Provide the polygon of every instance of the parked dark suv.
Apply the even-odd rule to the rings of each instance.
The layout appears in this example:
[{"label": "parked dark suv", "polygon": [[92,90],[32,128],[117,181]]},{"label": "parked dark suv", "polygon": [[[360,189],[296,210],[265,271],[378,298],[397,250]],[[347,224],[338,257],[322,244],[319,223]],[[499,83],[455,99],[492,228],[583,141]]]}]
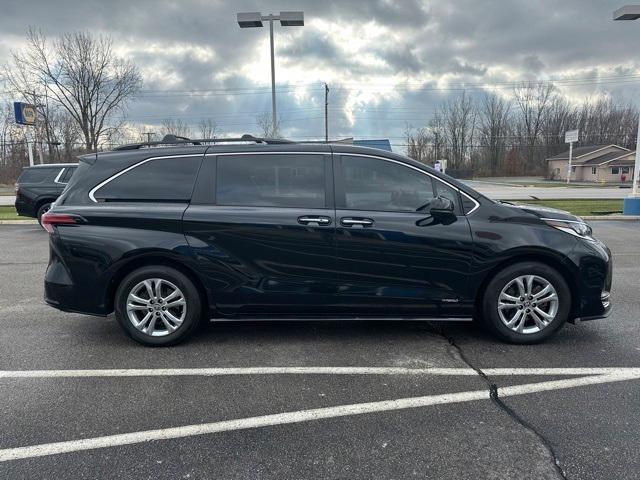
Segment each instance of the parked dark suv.
[{"label": "parked dark suv", "polygon": [[41,224],[41,216],[49,210],[51,205],[63,191],[78,165],[74,163],[62,164],[44,164],[24,168],[15,185],[16,191],[16,196],[15,207],[18,215],[36,218]]},{"label": "parked dark suv", "polygon": [[62,310],[104,316],[114,311],[121,326],[135,340],[150,345],[174,344],[190,335],[203,319],[295,318],[479,319],[502,340],[528,344],[548,338],[567,321],[595,319],[610,314],[611,254],[605,245],[591,236],[591,228],[580,219],[563,211],[494,202],[463,184],[407,157],[380,150],[337,144],[308,144],[245,138],[207,146],[203,141],[183,142],[174,147],[157,144],[130,145],[115,151],[83,156],[68,187],[42,221],[50,236],[50,259],[45,280],[45,302]]}]

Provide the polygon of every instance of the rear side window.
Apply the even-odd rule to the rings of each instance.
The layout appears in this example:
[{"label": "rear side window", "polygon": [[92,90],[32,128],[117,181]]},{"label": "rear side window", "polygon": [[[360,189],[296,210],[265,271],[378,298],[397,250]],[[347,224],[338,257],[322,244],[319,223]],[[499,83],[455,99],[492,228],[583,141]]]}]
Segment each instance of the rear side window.
[{"label": "rear side window", "polygon": [[76,167],[66,167],[64,172],[60,178],[59,177],[58,182],[66,184],[67,183],[68,183],[76,169]]},{"label": "rear side window", "polygon": [[203,157],[199,156],[193,157],[161,158],[147,161],[125,171],[94,192],[95,200],[112,201],[186,201],[190,199],[198,169]]},{"label": "rear side window", "polygon": [[420,208],[428,205],[435,196],[431,177],[404,166],[383,160],[365,157],[341,156],[342,174],[345,196],[345,205],[346,209],[381,211],[401,211],[414,212]]},{"label": "rear side window", "polygon": [[216,191],[217,205],[296,207],[303,208],[324,208],[325,201],[324,157],[320,155],[291,154],[255,155],[248,154],[240,156],[219,156],[217,160]]},{"label": "rear side window", "polygon": [[18,179],[17,183],[41,183],[47,181],[53,182],[54,179],[60,171],[60,168],[30,168],[23,171]]}]

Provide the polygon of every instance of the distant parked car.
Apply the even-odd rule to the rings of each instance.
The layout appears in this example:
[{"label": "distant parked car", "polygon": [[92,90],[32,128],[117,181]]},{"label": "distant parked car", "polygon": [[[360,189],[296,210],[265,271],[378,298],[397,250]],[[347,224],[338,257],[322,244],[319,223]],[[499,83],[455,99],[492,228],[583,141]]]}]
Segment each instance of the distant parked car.
[{"label": "distant parked car", "polygon": [[169,345],[185,339],[205,319],[306,318],[479,319],[500,338],[513,343],[535,343],[552,336],[565,322],[609,316],[612,267],[610,251],[581,219],[566,212],[529,205],[512,205],[493,201],[452,178],[410,158],[382,150],[338,144],[306,144],[244,136],[240,139],[188,140],[128,145],[113,151],[83,156],[70,184],[41,222],[50,235],[50,259],[45,278],[45,301],[60,310],[99,315],[114,313],[122,328],[137,341],[149,345]]},{"label": "distant parked car", "polygon": [[37,218],[40,224],[42,215],[50,209],[52,203],[60,196],[78,165],[73,163],[61,163],[59,164],[44,164],[24,168],[15,185],[16,194],[15,207],[18,215]]}]

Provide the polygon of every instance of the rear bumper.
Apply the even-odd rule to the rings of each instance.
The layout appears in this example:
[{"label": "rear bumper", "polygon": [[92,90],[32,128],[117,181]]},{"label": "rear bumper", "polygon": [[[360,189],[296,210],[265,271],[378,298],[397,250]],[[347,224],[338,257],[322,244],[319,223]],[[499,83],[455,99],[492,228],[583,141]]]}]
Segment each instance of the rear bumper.
[{"label": "rear bumper", "polygon": [[66,268],[55,253],[54,249],[51,247],[50,260],[45,274],[44,289],[44,299],[47,304],[62,311],[80,313],[94,315],[107,315],[110,313],[103,302],[96,301],[95,297],[91,295],[79,295],[77,286]]},{"label": "rear bumper", "polygon": [[44,284],[44,300],[48,305],[65,312],[79,313],[83,314],[105,316],[109,314],[106,308],[100,308],[99,306],[86,304],[77,298],[76,290],[73,285],[63,285],[45,281]]},{"label": "rear bumper", "polygon": [[23,200],[20,196],[17,196],[16,200],[14,205],[17,213],[17,215],[35,218],[38,213],[33,211],[34,209],[32,204]]}]

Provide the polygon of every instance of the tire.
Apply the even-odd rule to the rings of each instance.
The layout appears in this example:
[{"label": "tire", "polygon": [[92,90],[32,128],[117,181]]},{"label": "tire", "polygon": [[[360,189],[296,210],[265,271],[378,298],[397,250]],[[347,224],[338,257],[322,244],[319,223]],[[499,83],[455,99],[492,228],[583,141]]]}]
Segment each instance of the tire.
[{"label": "tire", "polygon": [[[555,334],[567,321],[571,308],[572,299],[569,287],[563,276],[555,269],[545,264],[537,262],[521,262],[507,267],[497,273],[488,283],[482,299],[482,321],[489,330],[504,341],[516,344],[534,344],[545,340]],[[521,287],[517,279],[523,283]]]},{"label": "tire", "polygon": [[38,210],[36,216],[39,224],[42,226],[42,217],[51,207],[51,203],[46,203],[42,205],[41,205]]},{"label": "tire", "polygon": [[[164,266],[147,266],[135,270],[124,278],[118,287],[115,297],[115,316],[120,325],[131,338],[147,346],[167,346],[179,343],[195,332],[201,322],[203,314],[201,297],[192,280],[178,270]],[[160,286],[160,296],[156,295],[158,286]],[[181,298],[185,303],[179,303]],[[150,290],[155,296],[150,295]],[[129,295],[135,295],[135,299]]]}]

